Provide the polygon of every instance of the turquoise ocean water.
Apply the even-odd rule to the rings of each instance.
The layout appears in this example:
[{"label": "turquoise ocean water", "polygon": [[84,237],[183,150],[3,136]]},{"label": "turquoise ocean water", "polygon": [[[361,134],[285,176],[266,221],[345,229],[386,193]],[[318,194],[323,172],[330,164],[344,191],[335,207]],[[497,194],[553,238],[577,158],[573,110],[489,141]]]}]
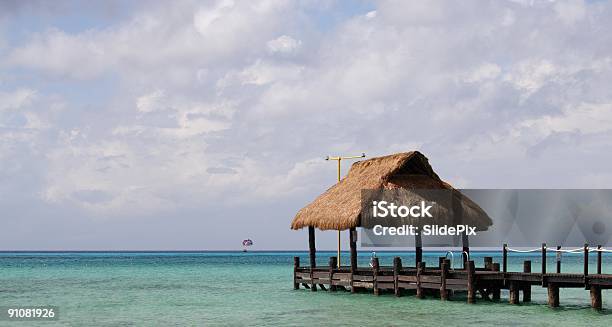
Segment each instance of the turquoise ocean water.
[{"label": "turquoise ocean water", "polygon": [[[0,253],[0,306],[31,306],[50,305],[59,307],[59,320],[52,322],[25,322],[11,323],[0,320],[0,326],[177,326],[234,325],[238,326],[289,325],[307,326],[362,325],[396,326],[407,325],[435,326],[440,325],[451,326],[464,324],[523,326],[612,326],[612,291],[603,291],[604,310],[598,313],[590,308],[589,292],[582,289],[561,289],[561,308],[552,310],[546,306],[546,290],[540,287],[533,287],[533,303],[515,306],[507,304],[507,292],[502,293],[502,303],[489,303],[481,300],[474,305],[468,305],[463,298],[445,302],[432,298],[420,300],[412,296],[396,298],[392,295],[352,294],[345,292],[334,293],[292,289],[292,272],[293,256],[300,256],[303,263],[307,261],[307,252],[258,252],[146,253]],[[533,272],[539,271],[540,256],[510,255],[509,271],[521,271],[523,260],[532,260]],[[563,272],[580,272],[582,268],[582,256],[568,255],[563,258]],[[381,264],[390,265],[394,256],[399,255],[406,262],[414,262],[412,253],[378,253]],[[475,252],[472,256],[478,266],[482,266],[482,256],[493,256],[496,263],[501,261],[500,253]],[[424,253],[428,266],[436,265],[439,253]],[[612,273],[612,256],[604,255],[604,273]],[[319,264],[324,265],[332,253],[319,253]],[[367,265],[370,253],[361,253],[360,264]],[[549,256],[548,271],[555,270],[554,256]],[[596,271],[593,256],[591,271]]]}]

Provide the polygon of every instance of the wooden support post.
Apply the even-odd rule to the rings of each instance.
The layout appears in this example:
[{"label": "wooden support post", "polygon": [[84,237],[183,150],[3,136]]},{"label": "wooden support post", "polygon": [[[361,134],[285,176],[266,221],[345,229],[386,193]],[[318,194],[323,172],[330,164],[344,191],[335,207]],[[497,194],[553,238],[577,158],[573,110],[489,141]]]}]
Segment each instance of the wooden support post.
[{"label": "wooden support post", "polygon": [[548,303],[549,307],[553,308],[559,306],[559,288],[557,284],[552,283],[548,283]]},{"label": "wooden support post", "polygon": [[309,250],[310,268],[311,290],[312,291],[316,291],[317,289],[316,285],[314,282],[314,268],[316,268],[316,258],[315,235],[315,228],[311,226],[308,227],[309,237]]},{"label": "wooden support post", "polygon": [[516,281],[510,281],[509,286],[509,303],[512,304],[518,304],[519,302],[519,291],[518,282]]},{"label": "wooden support post", "polygon": [[[557,252],[556,255],[556,273],[561,273],[561,262],[562,254],[561,252]],[[561,250],[561,246],[557,246],[557,251],[559,251]]]},{"label": "wooden support post", "polygon": [[314,273],[312,267],[310,270],[310,276],[311,282],[310,286],[311,291],[317,291],[317,287],[314,281]]},{"label": "wooden support post", "polygon": [[350,228],[349,236],[350,242],[349,240],[350,246],[350,269],[351,275],[350,279],[351,291],[352,293],[356,293],[357,289],[356,288],[353,284],[353,275],[357,273],[357,248],[356,244],[357,240],[357,233],[356,228]]},{"label": "wooden support post", "polygon": [[467,289],[468,287],[467,302],[470,303],[474,303],[476,298],[476,290],[475,269],[474,261],[470,260],[468,261],[467,262],[467,272],[468,278]]},{"label": "wooden support post", "polygon": [[[499,287],[494,287],[492,290],[492,300],[494,301],[498,301],[500,300],[501,290]],[[500,271],[500,264],[498,263],[493,263],[492,266],[492,270],[498,272]]]},{"label": "wooden support post", "polygon": [[492,268],[493,258],[489,256],[485,256],[487,257],[484,257],[484,268],[487,270],[491,270]]},{"label": "wooden support post", "polygon": [[503,244],[502,255],[502,268],[503,268],[502,272],[505,273],[507,272],[507,244]]},{"label": "wooden support post", "polygon": [[300,257],[293,257],[293,289],[296,290],[300,289],[300,283],[297,283],[297,272],[300,267]]},{"label": "wooden support post", "polygon": [[337,265],[337,257],[333,256],[329,258],[329,290],[332,292],[338,291],[336,285],[333,285],[333,277],[335,268]]},{"label": "wooden support post", "polygon": [[422,286],[421,277],[424,273],[426,264],[424,263],[426,262],[419,262],[418,264],[417,262],[416,280],[417,286],[416,293],[416,297],[421,299],[424,298],[424,294]]},{"label": "wooden support post", "polygon": [[422,252],[422,247],[416,247],[415,250],[415,266],[418,266],[418,263],[421,262],[422,262],[422,256],[423,250]]},{"label": "wooden support post", "polygon": [[[523,302],[531,302],[531,283],[527,282],[523,284]],[[524,273],[531,273],[531,260],[526,260],[528,261],[524,261],[523,270]]]},{"label": "wooden support post", "polygon": [[316,256],[315,235],[315,228],[311,226],[308,227],[309,237],[309,251],[310,267],[315,269],[316,265]]},{"label": "wooden support post", "polygon": [[379,295],[378,282],[378,280],[377,282],[380,267],[379,266],[379,259],[376,257],[372,259],[373,282],[373,289],[374,295]]},{"label": "wooden support post", "polygon": [[584,244],[584,267],[583,265],[584,275],[585,277],[588,276],[589,264],[589,246],[588,244]]},{"label": "wooden support post", "polygon": [[300,258],[296,256],[294,258],[294,281],[293,286],[295,290],[299,289],[299,283],[297,283],[297,272],[299,268],[300,264]]},{"label": "wooden support post", "polygon": [[357,244],[357,233],[356,228],[350,228],[350,236],[349,234],[350,242],[350,254],[351,258],[350,259],[351,267],[355,272],[357,269],[357,247],[356,242]]},{"label": "wooden support post", "polygon": [[448,259],[444,259],[442,264],[441,271],[440,296],[441,300],[447,300],[448,298],[448,292],[446,289],[446,279],[447,277],[450,264],[450,260]]},{"label": "wooden support post", "polygon": [[423,254],[422,247],[422,238],[421,233],[420,231],[415,234],[415,267],[418,267],[418,263],[421,262],[422,262],[422,252]]},{"label": "wooden support post", "polygon": [[394,292],[395,296],[400,297],[401,295],[401,290],[399,287],[399,277],[402,267],[401,258],[399,257],[394,257],[393,264],[394,284]]},{"label": "wooden support post", "polygon": [[602,295],[601,288],[598,286],[593,286],[593,284],[590,288],[591,305],[593,309],[601,310],[602,308]]},{"label": "wooden support post", "polygon": [[460,236],[462,236],[462,257],[463,267],[466,268],[467,268],[467,262],[469,259],[469,251],[470,253],[469,245],[469,241],[468,237],[466,233],[464,233]]},{"label": "wooden support post", "polygon": [[597,274],[602,274],[602,253],[601,249],[602,247],[603,246],[599,245],[597,247],[598,252],[597,253]]},{"label": "wooden support post", "polygon": [[440,257],[438,258],[439,260],[438,268],[441,269],[442,267],[442,265],[446,257]]},{"label": "wooden support post", "polygon": [[546,243],[542,243],[541,250],[542,269],[542,275],[546,274],[547,262],[546,247]]}]

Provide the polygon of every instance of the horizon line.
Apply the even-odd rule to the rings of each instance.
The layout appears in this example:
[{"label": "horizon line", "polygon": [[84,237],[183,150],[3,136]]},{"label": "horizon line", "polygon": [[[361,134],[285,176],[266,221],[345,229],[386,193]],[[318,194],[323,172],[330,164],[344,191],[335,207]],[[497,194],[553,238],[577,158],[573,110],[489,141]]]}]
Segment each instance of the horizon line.
[{"label": "horizon line", "polygon": [[[0,250],[0,253],[124,253],[128,252],[135,253],[204,253],[227,252],[250,253],[285,252],[287,253],[300,252],[308,253],[308,250],[251,250],[247,251],[232,249],[234,250],[223,249],[225,250],[162,250],[158,249],[154,250],[131,250],[126,249],[122,250]],[[374,251],[370,250],[363,250],[357,252],[415,252],[415,250],[378,250]],[[331,249],[329,250],[317,250],[317,253],[337,253],[336,249]],[[494,252],[496,251],[501,252],[501,250],[496,249],[494,250],[472,250],[469,252]],[[442,249],[434,250],[424,250],[424,252],[435,252],[446,251]],[[342,251],[342,253],[349,253],[349,251]]]}]

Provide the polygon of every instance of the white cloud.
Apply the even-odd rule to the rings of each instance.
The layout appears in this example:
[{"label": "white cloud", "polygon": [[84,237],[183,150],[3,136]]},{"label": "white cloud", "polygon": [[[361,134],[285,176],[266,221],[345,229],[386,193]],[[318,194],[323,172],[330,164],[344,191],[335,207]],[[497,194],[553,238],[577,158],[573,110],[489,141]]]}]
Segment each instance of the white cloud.
[{"label": "white cloud", "polygon": [[44,71],[54,74],[65,75],[80,79],[90,78],[98,75],[104,72],[104,68],[114,64],[114,58],[108,53],[103,44],[97,42],[95,34],[88,32],[78,35],[70,35],[55,29],[51,29],[45,33],[36,37],[34,41],[24,46],[13,49],[8,56],[6,64],[14,66],[21,66]]},{"label": "white cloud", "polygon": [[477,82],[481,82],[484,80],[492,79],[497,77],[501,74],[501,69],[498,65],[490,63],[486,63],[481,65],[466,76],[465,81],[471,83]]},{"label": "white cloud", "polygon": [[275,82],[284,82],[297,81],[300,77],[304,69],[304,67],[291,64],[282,64],[266,62],[259,60],[258,61],[239,72],[232,71],[227,74],[222,79],[218,81],[217,86],[222,89],[234,85],[234,84],[245,85],[251,84],[259,86]]},{"label": "white cloud", "polygon": [[283,35],[275,39],[268,41],[267,44],[268,50],[272,53],[280,53],[287,54],[296,52],[301,47],[301,41],[286,35]]},{"label": "white cloud", "polygon": [[554,115],[546,115],[533,119],[527,120],[521,123],[521,127],[532,129],[546,135],[557,132],[571,132],[578,131],[585,134],[612,131],[612,103],[598,104],[584,103],[575,107],[569,106],[563,109],[561,113]]},{"label": "white cloud", "polygon": [[58,29],[51,29],[36,33],[31,39],[8,50],[7,56],[1,61],[5,66],[22,67],[64,77],[85,80],[111,75],[117,75],[135,82],[142,82],[160,70],[164,70],[165,78],[185,86],[185,79],[194,79],[198,77],[192,65],[196,63],[207,66],[241,59],[245,54],[265,52],[265,42],[273,36],[277,27],[292,21],[297,4],[283,1],[239,2],[223,0],[194,7],[191,3],[169,7],[165,4],[149,6],[150,10],[137,13],[129,19],[103,29],[94,29],[72,34]]},{"label": "white cloud", "polygon": [[31,89],[24,88],[11,92],[4,92],[0,91],[0,112],[6,110],[12,110],[19,109],[32,103],[36,95],[35,91]]},{"label": "white cloud", "polygon": [[365,17],[368,19],[373,19],[375,18],[377,14],[376,10],[372,10],[374,11],[371,11],[367,13],[366,13]]},{"label": "white cloud", "polygon": [[554,8],[558,18],[564,23],[569,24],[573,24],[583,19],[586,15],[586,6],[583,0],[570,0],[566,1],[559,1],[555,3]]},{"label": "white cloud", "polygon": [[136,102],[136,106],[138,111],[146,113],[151,112],[162,110],[165,108],[163,101],[165,97],[165,93],[161,90],[157,90],[151,93],[143,95],[137,98]]},{"label": "white cloud", "polygon": [[521,62],[510,72],[505,76],[505,80],[512,82],[517,88],[525,91],[530,94],[536,91],[545,83],[550,80],[551,76],[554,76],[558,70],[549,60],[536,60],[538,61],[529,60],[527,61]]},{"label": "white cloud", "polygon": [[232,9],[235,5],[235,2],[231,0],[223,0],[218,2],[211,8],[202,8],[195,13],[194,18],[194,24],[196,28],[201,34],[205,34],[209,33],[209,29],[216,23],[223,24],[220,21],[226,17],[230,14]]}]

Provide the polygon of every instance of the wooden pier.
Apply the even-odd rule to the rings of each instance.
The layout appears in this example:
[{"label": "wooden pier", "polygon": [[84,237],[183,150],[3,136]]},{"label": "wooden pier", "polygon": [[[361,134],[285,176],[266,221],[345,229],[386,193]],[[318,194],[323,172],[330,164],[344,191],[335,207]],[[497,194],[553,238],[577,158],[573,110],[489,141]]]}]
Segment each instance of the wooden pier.
[{"label": "wooden pier", "polygon": [[[403,267],[401,257],[395,257],[391,267],[380,266],[378,258],[372,258],[371,267],[357,267],[356,262],[351,262],[352,266],[336,268],[337,257],[330,257],[329,266],[317,267],[311,256],[311,267],[301,267],[299,257],[294,257],[294,289],[299,289],[301,284],[304,288],[314,291],[318,289],[332,291],[344,290],[354,292],[372,291],[375,296],[385,292],[392,293],[399,297],[410,292],[421,298],[428,296],[438,297],[442,300],[448,300],[461,293],[466,295],[467,303],[474,303],[478,298],[488,301],[500,301],[500,293],[502,289],[509,290],[509,304],[519,304],[521,293],[523,302],[531,302],[531,286],[538,286],[548,289],[548,306],[559,307],[559,288],[581,288],[590,291],[591,306],[598,310],[602,308],[602,290],[612,289],[612,274],[601,274],[602,251],[592,250],[585,246],[584,256],[586,261],[583,273],[560,273],[560,261],[557,262],[557,272],[547,272],[546,260],[542,261],[541,272],[536,273],[531,271],[531,261],[524,261],[523,271],[513,272],[507,271],[507,259],[508,247],[504,245],[502,259],[502,263],[494,262],[492,257],[485,257],[481,267],[477,267],[473,260],[465,261],[462,269],[452,269],[450,260],[440,256],[438,266],[429,267],[423,262],[416,262],[414,267]],[[588,256],[590,251],[597,252],[597,272],[591,275],[588,270]],[[546,248],[544,244],[542,254],[546,259]]]},{"label": "wooden pier", "polygon": [[[320,289],[329,291],[348,290],[354,292],[371,290],[375,295],[390,291],[398,297],[413,291],[419,298],[433,295],[443,300],[451,299],[460,293],[465,293],[468,303],[473,303],[479,298],[492,301],[500,301],[500,290],[509,290],[509,303],[518,304],[522,293],[524,302],[531,302],[531,290],[533,285],[548,288],[548,306],[559,307],[559,288],[582,288],[590,291],[592,308],[602,309],[602,290],[612,288],[612,274],[602,274],[602,252],[612,252],[599,246],[595,248],[564,249],[560,247],[548,249],[544,243],[540,248],[526,250],[512,249],[504,245],[502,249],[502,262],[493,262],[493,257],[485,257],[482,266],[469,259],[470,249],[468,235],[461,234],[461,257],[462,269],[454,269],[448,259],[441,257],[436,266],[428,267],[422,259],[423,243],[422,236],[418,232],[414,235],[415,261],[405,265],[399,257],[395,257],[391,267],[380,266],[378,258],[372,258],[371,267],[357,267],[357,227],[368,228],[367,220],[363,226],[363,190],[381,192],[388,190],[402,190],[402,198],[407,201],[431,200],[431,194],[423,191],[435,190],[448,192],[450,203],[440,204],[440,210],[453,214],[440,216],[436,224],[447,225],[466,224],[474,227],[478,231],[485,231],[493,225],[493,221],[479,205],[441,179],[434,171],[426,157],[418,151],[412,151],[374,158],[354,163],[347,176],[320,195],[311,203],[298,211],[291,224],[293,230],[308,228],[310,266],[305,267],[300,264],[299,257],[295,257],[293,287],[298,290],[302,286],[313,291]],[[348,231],[350,254],[350,266],[342,266],[339,258],[331,257],[328,266],[316,267],[315,229],[341,232]],[[524,261],[522,271],[508,272],[508,252],[541,252],[542,264],[541,269],[533,269],[531,261]],[[585,256],[583,273],[562,273],[561,253],[581,253]],[[557,253],[557,264],[554,272],[547,270],[547,253]],[[597,273],[589,272],[589,252],[597,255]],[[340,254],[340,237],[337,250]],[[414,223],[408,220],[401,224]]]}]

